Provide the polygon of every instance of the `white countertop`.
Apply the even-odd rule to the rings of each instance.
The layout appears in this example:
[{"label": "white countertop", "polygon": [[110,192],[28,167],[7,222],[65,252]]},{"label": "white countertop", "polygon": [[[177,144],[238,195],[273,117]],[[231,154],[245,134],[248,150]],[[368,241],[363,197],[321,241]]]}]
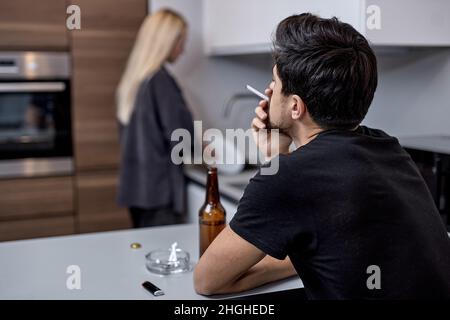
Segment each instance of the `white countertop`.
[{"label": "white countertop", "polygon": [[[163,277],[150,273],[145,266],[145,256],[149,251],[160,248],[169,248],[171,243],[177,241],[180,247],[191,254],[191,260],[198,261],[198,225],[171,226],[98,233],[28,240],[6,242],[0,243],[0,299],[174,299],[209,299],[195,293],[193,286],[193,272],[188,272],[180,275]],[[301,288],[303,284],[297,276],[289,279],[270,284],[241,294],[233,295],[215,296],[214,298],[229,298]],[[71,275],[66,272],[69,265],[78,265],[81,270],[81,289],[67,290],[66,281]],[[150,281],[166,292],[164,296],[154,297],[140,286],[143,281]],[[143,246],[139,249],[130,249],[130,243],[137,242]]]},{"label": "white countertop", "polygon": [[406,148],[414,149],[432,152],[445,154],[450,155],[450,136],[431,135],[427,136],[403,137],[398,138],[401,145]]}]

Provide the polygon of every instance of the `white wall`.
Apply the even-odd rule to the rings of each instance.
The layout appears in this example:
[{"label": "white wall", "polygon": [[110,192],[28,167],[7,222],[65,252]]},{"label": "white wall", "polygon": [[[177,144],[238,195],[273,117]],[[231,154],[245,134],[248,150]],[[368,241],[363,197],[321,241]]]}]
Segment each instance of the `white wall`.
[{"label": "white wall", "polygon": [[235,106],[229,118],[223,118],[224,105],[233,94],[239,92],[246,92],[245,85],[250,84],[262,91],[271,81],[271,58],[268,54],[258,56],[211,58],[204,56],[202,38],[202,1],[196,0],[150,0],[150,12],[162,7],[171,7],[185,16],[189,23],[188,40],[185,52],[180,58],[170,69],[176,77],[182,88],[186,99],[194,114],[194,118],[204,120],[204,127],[215,127],[220,129],[247,126],[256,105],[257,99]]},{"label": "white wall", "polygon": [[379,69],[379,83],[374,101],[364,123],[370,126],[379,127],[396,136],[404,136],[428,134],[443,134],[450,135],[450,49],[429,49],[417,49],[411,52],[388,55],[383,55],[378,59]]},{"label": "white wall", "polygon": [[[434,49],[426,48],[399,52],[378,54],[379,72],[379,83],[375,99],[363,124],[382,129],[393,135],[402,136],[425,134],[450,134],[450,49]],[[253,114],[254,102],[249,100],[235,107],[229,119],[223,118],[223,106],[232,94],[245,91],[245,84],[251,84],[261,90],[271,81],[271,57],[267,54],[259,55],[228,57],[204,57],[202,46],[202,0],[151,0],[151,10],[168,6],[177,10],[185,16],[189,23],[189,39],[185,53],[171,69],[181,85],[196,119],[202,119],[206,127],[228,128],[248,126]]]}]

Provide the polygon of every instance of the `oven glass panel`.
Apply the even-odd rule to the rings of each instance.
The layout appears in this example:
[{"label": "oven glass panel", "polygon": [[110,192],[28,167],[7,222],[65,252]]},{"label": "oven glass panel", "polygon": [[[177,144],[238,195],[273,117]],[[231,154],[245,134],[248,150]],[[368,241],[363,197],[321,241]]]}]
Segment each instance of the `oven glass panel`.
[{"label": "oven glass panel", "polygon": [[30,91],[26,92],[19,91],[19,92],[4,90],[0,94],[0,159],[9,159],[31,157],[66,156],[71,156],[70,111],[70,100],[67,91],[63,90],[52,92],[51,91],[45,92],[45,86],[35,91],[30,86]]}]

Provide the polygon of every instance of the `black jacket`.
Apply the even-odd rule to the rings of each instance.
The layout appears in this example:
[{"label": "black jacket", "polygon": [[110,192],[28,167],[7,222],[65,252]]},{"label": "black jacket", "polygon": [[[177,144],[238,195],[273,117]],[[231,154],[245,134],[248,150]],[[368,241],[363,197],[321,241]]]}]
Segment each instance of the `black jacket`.
[{"label": "black jacket", "polygon": [[179,87],[171,75],[163,67],[150,77],[142,82],[136,97],[135,106],[128,125],[122,126],[120,131],[121,151],[121,162],[118,201],[119,205],[126,207],[155,208],[169,205],[173,205],[173,210],[183,214],[185,201],[184,177],[181,165],[175,165],[171,160],[171,147],[177,143],[170,140],[173,130],[180,128],[188,129],[193,140],[193,123],[191,114],[186,105]]}]

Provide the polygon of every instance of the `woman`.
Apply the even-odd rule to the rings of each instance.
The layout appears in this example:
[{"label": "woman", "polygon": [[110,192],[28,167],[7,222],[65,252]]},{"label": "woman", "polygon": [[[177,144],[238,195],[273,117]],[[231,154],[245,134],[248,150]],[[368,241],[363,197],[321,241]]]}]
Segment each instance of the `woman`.
[{"label": "woman", "polygon": [[193,136],[193,127],[192,118],[176,82],[163,65],[175,62],[183,50],[186,37],[187,24],[181,16],[172,10],[162,9],[147,17],[142,24],[117,91],[117,115],[120,125],[120,139],[122,152],[118,201],[121,206],[129,207],[134,228],[179,223],[183,222],[185,195],[182,166],[173,164],[170,157],[172,144],[170,139],[172,131],[178,128],[188,129]]}]

